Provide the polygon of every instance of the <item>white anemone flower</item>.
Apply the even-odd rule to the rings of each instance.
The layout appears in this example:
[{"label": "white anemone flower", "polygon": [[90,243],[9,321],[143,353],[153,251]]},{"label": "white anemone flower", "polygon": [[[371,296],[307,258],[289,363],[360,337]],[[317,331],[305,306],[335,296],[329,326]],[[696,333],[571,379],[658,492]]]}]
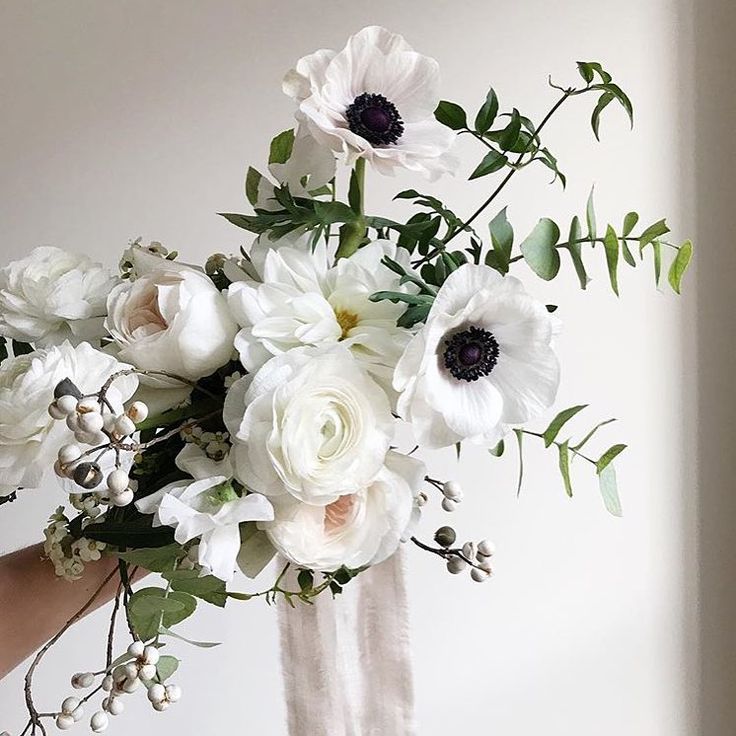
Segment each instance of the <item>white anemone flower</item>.
[{"label": "white anemone flower", "polygon": [[232,579],[241,545],[240,523],[250,521],[267,521],[273,519],[273,507],[265,496],[255,493],[239,496],[231,486],[232,468],[228,457],[220,461],[211,460],[197,445],[187,444],[177,457],[176,465],[194,479],[173,482],[155,493],[136,502],[136,506],[141,513],[155,514],[153,526],[172,526],[176,541],[181,545],[199,537],[198,562],[206,571],[227,582]]},{"label": "white anemone flower", "polygon": [[549,314],[544,305],[527,294],[519,280],[509,276],[503,277],[488,266],[465,264],[451,274],[439,291],[424,327],[412,340],[395,369],[394,386],[401,394],[398,401],[398,413],[412,424],[419,442],[431,447],[444,447],[465,440],[484,445],[494,445],[503,437],[509,425],[521,424],[539,415],[553,404],[559,384],[559,364],[552,347],[557,321]]},{"label": "white anemone flower", "polygon": [[407,252],[386,241],[377,241],[358,250],[352,257],[340,260],[330,268],[323,243],[319,243],[313,253],[306,247],[285,247],[268,249],[263,260],[263,283],[240,281],[229,286],[228,303],[235,319],[241,327],[235,339],[235,346],[246,369],[253,373],[270,358],[300,346],[327,346],[341,342],[390,390],[392,372],[412,333],[395,323],[406,308],[388,301],[372,302],[369,297],[376,291],[405,291],[413,286],[400,285],[400,277],[380,262],[386,255],[399,261]]},{"label": "white anemone flower", "polygon": [[448,153],[456,134],[435,120],[434,113],[439,101],[439,67],[435,60],[417,53],[402,37],[378,26],[370,26],[352,36],[342,51],[320,50],[299,60],[295,68],[286,75],[283,86],[285,93],[298,102],[298,120],[305,123],[316,140],[336,152],[345,153],[348,164],[365,157],[381,174],[392,174],[401,169],[419,172],[433,178],[454,169],[455,159]]}]

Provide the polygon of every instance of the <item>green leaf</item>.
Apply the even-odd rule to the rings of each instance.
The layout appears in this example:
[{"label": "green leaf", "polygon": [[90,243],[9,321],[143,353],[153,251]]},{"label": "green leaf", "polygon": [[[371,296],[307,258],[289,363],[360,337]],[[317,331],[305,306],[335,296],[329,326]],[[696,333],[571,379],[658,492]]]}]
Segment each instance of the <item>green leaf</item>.
[{"label": "green leaf", "polygon": [[15,357],[32,353],[35,350],[31,344],[15,340],[11,340],[13,351]]},{"label": "green leaf", "polygon": [[185,642],[191,645],[201,648],[213,648],[221,645],[219,642],[205,642],[193,640],[183,636],[171,630],[164,626],[159,629],[160,634],[172,637]]},{"label": "green leaf", "polygon": [[182,547],[178,544],[170,544],[165,546],[156,548],[143,548],[122,552],[118,552],[117,556],[127,562],[132,566],[137,566],[149,571],[159,573],[174,569],[176,562],[182,555]]},{"label": "green leaf", "polygon": [[578,413],[589,405],[578,405],[566,409],[558,413],[554,419],[550,423],[547,428],[543,433],[543,440],[547,448],[553,443],[563,426]]},{"label": "green leaf", "polygon": [[598,475],[600,492],[606,508],[613,516],[622,517],[622,509],[620,500],[618,495],[616,474],[614,464],[610,464]]},{"label": "green leaf", "polygon": [[196,609],[196,599],[192,596],[182,592],[172,591],[168,592],[162,588],[148,587],[136,591],[129,600],[128,609],[131,624],[135,632],[142,640],[147,641],[154,638],[158,632],[160,626],[171,627],[189,617]]},{"label": "green leaf", "polygon": [[605,451],[596,463],[596,470],[599,475],[619,454],[625,450],[627,446],[624,444],[616,444]]},{"label": "green leaf", "polygon": [[610,224],[607,228],[603,243],[605,252],[610,281],[614,293],[618,296],[619,294],[617,276],[617,272],[619,256],[619,239]]},{"label": "green leaf", "polygon": [[517,441],[519,460],[519,466],[517,486],[517,497],[519,497],[521,492],[524,472],[523,451],[523,430],[514,428],[514,431]]},{"label": "green leaf", "polygon": [[482,135],[486,133],[492,125],[498,112],[499,103],[495,92],[492,87],[487,94],[485,101],[477,113],[474,124],[476,132]]},{"label": "green leaf", "polygon": [[[491,265],[504,274],[508,272],[509,266],[509,261],[513,245],[513,229],[507,219],[507,208],[503,208],[491,221],[489,225],[492,246],[493,250],[486,255],[486,264]],[[493,256],[493,264],[489,263],[489,256]]]},{"label": "green leaf", "polygon": [[610,92],[604,92],[600,97],[593,111],[591,119],[591,125],[595,136],[597,140],[600,140],[599,132],[600,116],[602,112],[616,97]]},{"label": "green leaf", "polygon": [[625,237],[629,235],[638,222],[639,218],[639,214],[634,211],[627,213],[624,219],[622,230],[622,235]]},{"label": "green leaf", "polygon": [[257,170],[250,166],[247,171],[245,187],[246,196],[250,204],[255,207],[258,200],[258,190],[262,175]]},{"label": "green leaf", "polygon": [[558,445],[559,455],[559,467],[566,493],[569,497],[573,497],[573,493],[570,476],[570,456],[568,444],[568,440]]},{"label": "green leaf", "polygon": [[582,289],[586,289],[589,280],[582,258],[582,243],[578,242],[582,237],[582,233],[579,218],[575,215],[571,222],[568,240],[567,250],[569,251],[572,261]]},{"label": "green leaf", "polygon": [[663,219],[647,227],[639,237],[640,252],[650,243],[671,231],[666,224],[666,221]]},{"label": "green leaf", "polygon": [[515,107],[511,114],[511,118],[509,123],[500,133],[497,142],[502,151],[506,151],[513,148],[519,138],[521,130],[521,121],[519,112]]},{"label": "green leaf", "polygon": [[607,94],[612,94],[615,99],[619,102],[626,112],[630,121],[630,125],[633,127],[634,118],[633,111],[633,106],[629,97],[617,84],[611,82],[609,76],[609,80],[601,84],[594,85],[593,89],[600,90]]},{"label": "green leaf", "polygon": [[577,62],[578,71],[586,83],[590,84],[594,78],[594,74],[592,69],[589,63],[585,62]]},{"label": "green leaf", "polygon": [[480,163],[469,177],[469,180],[473,180],[495,172],[503,168],[508,161],[507,156],[495,150],[490,150],[484,157]]},{"label": "green leaf", "polygon": [[298,573],[297,578],[297,582],[302,592],[308,591],[313,588],[314,576],[312,571],[307,569],[303,569]]},{"label": "green leaf", "polygon": [[212,575],[201,576],[199,570],[178,570],[163,573],[163,577],[170,582],[172,590],[188,593],[207,602],[220,607],[224,607],[227,600],[226,586],[223,581]]},{"label": "green leaf", "polygon": [[463,108],[459,105],[455,103],[447,101],[441,101],[435,111],[435,118],[442,124],[454,130],[460,130],[468,127],[466,114]]},{"label": "green leaf", "polygon": [[674,260],[671,265],[668,275],[668,280],[673,290],[680,295],[681,281],[683,276],[692,258],[693,247],[692,242],[688,240],[680,247]]},{"label": "green leaf", "polygon": [[560,232],[558,226],[551,220],[547,218],[541,218],[530,235],[520,245],[521,252],[525,260],[535,273],[544,280],[552,280],[557,274],[560,267],[560,257],[556,245],[559,239]]},{"label": "green leaf", "polygon": [[581,450],[585,444],[589,441],[600,428],[617,420],[612,418],[601,422],[590,430],[580,442],[570,448],[575,452]]},{"label": "green leaf", "polygon": [[354,168],[351,172],[349,186],[348,201],[351,208],[358,216],[361,212],[361,192],[360,183],[357,172]]},{"label": "green leaf", "polygon": [[632,267],[636,267],[636,261],[626,241],[622,237],[620,241],[621,248],[621,252],[624,259],[627,264]]},{"label": "green leaf", "polygon": [[270,147],[268,163],[285,164],[289,159],[292,152],[295,138],[293,129],[289,129],[278,134],[271,142]]},{"label": "green leaf", "polygon": [[655,285],[659,286],[661,277],[662,259],[662,247],[660,241],[653,241],[652,243],[654,259]]},{"label": "green leaf", "polygon": [[505,448],[504,440],[500,440],[498,444],[494,447],[489,449],[490,454],[495,457],[500,457],[503,455]]},{"label": "green leaf", "polygon": [[594,205],[594,187],[592,187],[587,201],[586,210],[586,219],[588,231],[588,236],[591,240],[595,240],[597,237],[597,232],[596,219]]},{"label": "green leaf", "polygon": [[578,61],[577,64],[578,70],[585,81],[589,84],[592,82],[596,73],[604,83],[610,82],[612,78],[610,74],[604,70],[601,64],[597,62],[588,62]]},{"label": "green leaf", "polygon": [[160,657],[156,667],[157,675],[159,682],[163,683],[173,675],[179,669],[180,662],[176,657],[169,655],[164,655]]},{"label": "green leaf", "polygon": [[255,523],[241,524],[241,547],[237,559],[238,568],[249,578],[254,578],[263,571],[275,555],[276,551],[265,532],[257,529]]}]

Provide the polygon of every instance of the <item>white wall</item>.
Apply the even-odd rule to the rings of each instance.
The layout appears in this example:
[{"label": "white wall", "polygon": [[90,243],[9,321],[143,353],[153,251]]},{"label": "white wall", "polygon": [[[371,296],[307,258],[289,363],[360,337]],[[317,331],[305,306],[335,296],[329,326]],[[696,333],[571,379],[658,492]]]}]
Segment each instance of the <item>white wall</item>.
[{"label": "white wall", "polygon": [[[368,23],[386,24],[442,63],[445,95],[474,108],[492,82],[503,101],[538,119],[555,98],[545,83],[548,72],[561,82],[574,81],[576,59],[600,59],[634,99],[638,122],[632,134],[618,110],[603,120],[603,145],[595,144],[588,123],[591,100],[574,101],[549,128],[546,140],[570,178],[567,192],[548,186],[545,170],[520,175],[506,191],[510,214],[520,233],[545,214],[563,221],[582,208],[594,181],[600,215],[617,223],[634,207],[650,222],[668,213],[675,233],[694,235],[693,130],[691,111],[694,55],[691,19],[673,0],[458,2],[372,0],[367,3],[195,0],[48,3],[0,1],[0,209],[2,261],[17,257],[44,242],[87,252],[112,264],[130,237],[158,239],[190,261],[243,243],[243,235],[214,214],[244,209],[243,176],[248,163],[262,165],[271,135],[291,124],[291,104],[280,92],[280,76],[303,52],[342,44],[348,34]],[[695,442],[694,278],[688,280],[685,299],[654,291],[650,267],[622,273],[622,300],[611,295],[601,267],[587,293],[581,293],[567,263],[564,275],[550,286],[528,279],[537,295],[559,304],[566,328],[558,346],[564,369],[559,407],[588,402],[592,405],[580,428],[612,415],[622,419],[607,436],[632,446],[618,466],[625,516],[621,521],[605,514],[591,473],[580,469],[572,502],[561,489],[554,456],[528,444],[526,491],[515,499],[515,462],[468,449],[459,469],[450,451],[426,457],[435,476],[459,478],[468,498],[452,521],[466,538],[492,537],[498,544],[497,577],[482,587],[446,574],[437,560],[410,549],[409,562],[419,717],[422,735],[484,733],[512,736],[676,736],[727,733],[719,714],[729,698],[722,671],[710,670],[720,696],[710,702],[712,731],[699,729]],[[185,650],[180,680],[187,694],[181,705],[160,717],[138,702],[113,731],[165,734],[235,732],[284,734],[274,611],[257,602],[201,612],[186,628],[192,635],[226,642],[218,651]],[[105,613],[97,613],[71,633],[38,676],[40,701],[51,709],[67,692],[67,676],[101,660]],[[61,498],[51,483],[47,489],[0,510],[0,547],[6,551],[38,540],[47,514]],[[386,181],[370,178],[368,208],[384,205],[398,184],[439,191],[461,213],[470,212],[488,189],[488,182],[447,181],[431,187],[411,180]],[[21,668],[0,684],[0,728],[17,729],[22,720]],[[726,619],[715,611],[712,630],[723,630]],[[425,524],[428,537],[441,519],[439,513]],[[711,515],[721,540],[728,530]],[[718,23],[708,16],[709,29],[718,37]]]}]

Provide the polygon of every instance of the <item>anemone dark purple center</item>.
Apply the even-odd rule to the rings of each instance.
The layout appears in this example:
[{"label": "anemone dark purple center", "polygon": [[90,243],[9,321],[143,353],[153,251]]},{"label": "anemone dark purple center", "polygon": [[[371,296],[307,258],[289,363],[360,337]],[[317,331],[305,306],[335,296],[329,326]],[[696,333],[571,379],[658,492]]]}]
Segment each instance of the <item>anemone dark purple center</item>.
[{"label": "anemone dark purple center", "polygon": [[489,375],[497,363],[499,352],[498,342],[492,333],[480,327],[472,326],[466,329],[456,333],[444,340],[444,365],[454,378],[470,382],[475,381],[484,376]]},{"label": "anemone dark purple center", "polygon": [[404,132],[404,124],[395,105],[381,94],[363,93],[354,99],[353,103],[347,108],[345,114],[349,129],[354,133],[362,137],[373,145],[387,145],[396,143]]}]

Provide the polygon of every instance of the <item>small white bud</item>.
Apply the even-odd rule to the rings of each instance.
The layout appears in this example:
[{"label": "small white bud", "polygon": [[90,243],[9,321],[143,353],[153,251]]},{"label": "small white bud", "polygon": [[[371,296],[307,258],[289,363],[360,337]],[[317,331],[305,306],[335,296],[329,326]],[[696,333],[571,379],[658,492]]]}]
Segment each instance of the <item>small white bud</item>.
[{"label": "small white bud", "polygon": [[77,404],[76,411],[81,414],[90,413],[100,413],[101,409],[99,401],[94,397],[91,396],[80,399]]},{"label": "small white bud", "polygon": [[59,450],[58,455],[59,461],[63,464],[71,463],[79,459],[83,453],[81,449],[77,444],[72,443],[63,445]]},{"label": "small white bud", "polygon": [[159,662],[160,654],[158,648],[150,645],[145,647],[142,657],[142,661],[146,664],[151,664],[155,665]]},{"label": "small white bud", "polygon": [[57,402],[55,401],[49,405],[48,410],[49,415],[54,419],[58,421],[64,419],[66,415],[58,406]]},{"label": "small white bud", "polygon": [[492,557],[495,553],[496,549],[494,544],[488,540],[483,539],[478,544],[478,555],[485,557]]},{"label": "small white bud", "polygon": [[150,702],[154,704],[162,702],[166,699],[166,691],[164,686],[159,683],[155,683],[149,687],[148,692],[148,698]]},{"label": "small white bud", "polygon": [[485,560],[479,563],[479,567],[490,575],[493,573],[493,568],[491,563],[489,559],[485,557]]},{"label": "small white bud", "polygon": [[67,730],[73,727],[75,723],[74,719],[71,715],[63,714],[59,714],[56,719],[56,725],[58,729],[63,730]]},{"label": "small white bud", "polygon": [[70,431],[74,432],[78,431],[78,415],[75,413],[70,413],[66,418],[66,423],[67,427]]},{"label": "small white bud", "polygon": [[64,395],[55,400],[56,405],[61,412],[66,416],[73,415],[77,409],[78,401],[73,395]]},{"label": "small white bud", "polygon": [[166,698],[170,703],[174,703],[179,701],[181,697],[181,687],[175,684],[170,684],[165,687]]},{"label": "small white bud", "polygon": [[68,697],[62,702],[61,709],[62,714],[66,715],[70,715],[79,707],[80,703],[79,699],[75,697]]},{"label": "small white bud", "polygon": [[129,645],[127,649],[127,653],[132,657],[138,658],[142,656],[145,648],[145,646],[143,642],[139,640],[135,640]]},{"label": "small white bud", "polygon": [[471,577],[473,581],[478,582],[483,582],[487,580],[490,576],[487,571],[476,568],[471,568]]},{"label": "small white bud", "polygon": [[95,679],[95,675],[90,672],[84,672],[82,673],[76,673],[71,679],[71,684],[74,689],[83,689],[91,687]]},{"label": "small white bud", "polygon": [[126,672],[124,666],[120,665],[115,667],[112,673],[112,676],[115,683],[120,683],[124,681],[127,677]]},{"label": "small white bud", "polygon": [[120,715],[123,711],[125,707],[124,701],[121,698],[110,696],[103,701],[103,708],[111,715],[115,716]]},{"label": "small white bud", "polygon": [[456,510],[457,502],[448,498],[443,498],[441,505],[443,510],[447,512],[452,512]]},{"label": "small white bud", "polygon": [[114,414],[108,412],[103,415],[103,428],[106,432],[111,433],[115,430],[114,429],[116,418]]},{"label": "small white bud", "polygon": [[453,500],[457,502],[461,501],[463,497],[463,493],[460,484],[456,481],[451,480],[444,483],[442,492],[446,498]]},{"label": "small white bud", "polygon": [[124,666],[125,673],[127,679],[134,679],[138,677],[139,671],[139,666],[135,663],[129,663]]},{"label": "small white bud", "polygon": [[135,432],[135,425],[132,419],[124,414],[116,418],[114,426],[114,432],[121,437],[129,436]]},{"label": "small white bud", "polygon": [[467,558],[472,560],[475,554],[475,546],[473,542],[469,541],[463,545],[462,550],[463,555]]},{"label": "small white bud", "polygon": [[114,684],[114,680],[112,675],[106,675],[102,682],[102,687],[103,691],[107,692],[111,692],[113,688]]},{"label": "small white bud", "polygon": [[148,417],[149,411],[148,407],[143,401],[135,401],[128,409],[126,413],[129,418],[136,424],[143,421]]},{"label": "small white bud", "polygon": [[416,506],[420,508],[426,505],[428,498],[425,492],[420,492],[416,498]]},{"label": "small white bud", "polygon": [[91,434],[95,434],[99,432],[103,429],[104,422],[101,414],[97,412],[90,412],[86,413],[80,414],[78,421],[78,426],[81,431]]},{"label": "small white bud", "polygon": [[132,502],[134,498],[134,494],[132,490],[126,490],[122,493],[118,494],[111,494],[109,499],[111,503],[115,506],[119,507],[123,507],[128,505]]},{"label": "small white bud", "polygon": [[90,721],[90,726],[93,732],[98,733],[106,730],[109,724],[109,719],[106,713],[102,711],[97,711],[92,717]]},{"label": "small white bud", "polygon": [[79,722],[84,716],[84,710],[82,704],[73,711],[71,715],[75,722]]},{"label": "small white bud", "polygon": [[157,670],[156,665],[150,664],[146,664],[141,666],[139,673],[139,677],[144,680],[150,681],[156,676]]},{"label": "small white bud", "polygon": [[451,557],[447,562],[447,570],[452,574],[458,574],[463,572],[467,567],[467,563],[462,558],[456,557]]},{"label": "small white bud", "polygon": [[164,700],[161,701],[152,703],[153,707],[156,711],[165,711],[169,706],[170,705],[168,701]]},{"label": "small white bud", "polygon": [[121,494],[127,490],[129,485],[129,477],[126,471],[120,468],[117,468],[108,475],[107,484],[110,491],[114,494]]}]

